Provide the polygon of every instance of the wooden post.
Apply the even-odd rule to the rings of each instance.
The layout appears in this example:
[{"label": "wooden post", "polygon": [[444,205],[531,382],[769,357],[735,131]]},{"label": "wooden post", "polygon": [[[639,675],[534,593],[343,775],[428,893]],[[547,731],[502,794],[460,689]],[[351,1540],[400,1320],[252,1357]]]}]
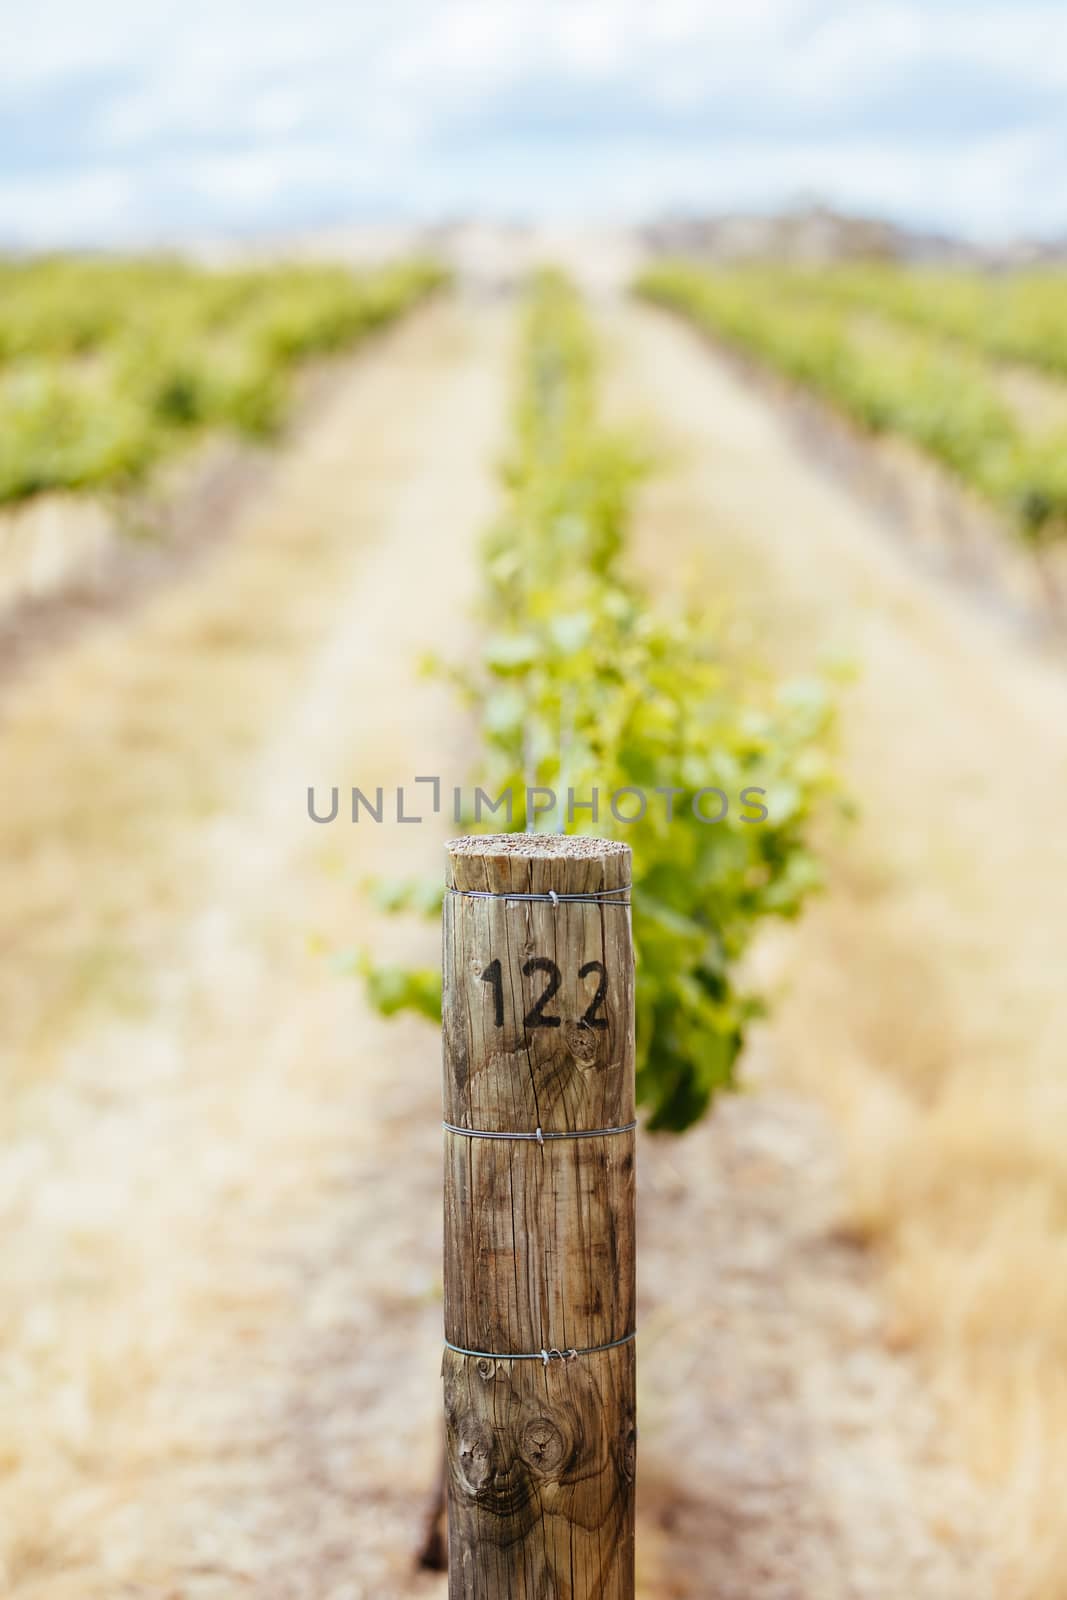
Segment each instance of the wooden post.
[{"label": "wooden post", "polygon": [[479,1137],[445,1128],[445,1350],[443,1368],[448,1460],[449,1600],[631,1600],[634,1594],[635,1296],[633,957],[628,902],[632,852],[623,844],[584,837],[518,834],[457,840],[449,844],[444,923],[444,1112],[454,1129],[525,1137]]}]

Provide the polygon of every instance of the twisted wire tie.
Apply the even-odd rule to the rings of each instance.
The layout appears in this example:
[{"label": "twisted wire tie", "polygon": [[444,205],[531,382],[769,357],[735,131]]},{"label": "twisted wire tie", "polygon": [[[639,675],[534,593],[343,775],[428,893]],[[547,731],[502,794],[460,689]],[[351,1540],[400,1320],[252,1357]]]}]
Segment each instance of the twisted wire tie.
[{"label": "twisted wire tie", "polygon": [[445,1348],[463,1356],[496,1361],[525,1360],[541,1360],[546,1369],[552,1360],[559,1360],[565,1364],[572,1362],[580,1357],[610,1351],[635,1341],[636,1330],[618,1339],[591,1347],[562,1350],[554,1347],[533,1352],[515,1353],[498,1353],[464,1348],[444,1339]]},{"label": "twisted wire tie", "polygon": [[634,1120],[622,1125],[604,1128],[544,1132],[539,1125],[533,1132],[513,1132],[465,1128],[443,1120],[442,1126],[444,1131],[465,1137],[506,1140],[534,1141],[543,1147],[547,1141],[604,1137],[619,1135],[634,1131],[639,1124]]},{"label": "twisted wire tie", "polygon": [[466,898],[512,902],[536,902],[549,903],[555,908],[568,903],[577,903],[630,906],[629,896],[632,885],[628,884],[614,889],[609,889],[596,892],[562,893],[552,890],[544,892],[502,892],[473,890],[448,887],[446,894]]}]

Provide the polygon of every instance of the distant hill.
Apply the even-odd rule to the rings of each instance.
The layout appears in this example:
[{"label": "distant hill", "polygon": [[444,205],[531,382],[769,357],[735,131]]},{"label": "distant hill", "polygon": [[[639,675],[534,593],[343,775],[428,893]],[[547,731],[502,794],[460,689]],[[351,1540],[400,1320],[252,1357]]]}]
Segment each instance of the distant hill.
[{"label": "distant hill", "polygon": [[255,260],[282,257],[347,260],[360,266],[424,250],[448,262],[464,282],[498,290],[515,289],[536,266],[554,262],[568,269],[586,289],[622,289],[649,260],[676,255],[723,263],[764,260],[809,263],[871,259],[995,269],[1039,265],[1067,267],[1067,236],[1057,241],[1008,240],[984,246],[944,234],[904,227],[882,219],[846,214],[819,203],[777,213],[677,214],[632,224],[565,219],[525,221],[461,215],[429,223],[412,221],[354,222],[294,233],[203,241],[188,252],[207,260]]},{"label": "distant hill", "polygon": [[886,260],[981,266],[1014,266],[1043,263],[1067,264],[1067,240],[1038,242],[1021,240],[983,246],[944,234],[907,228],[885,220],[848,215],[821,204],[775,214],[738,213],[708,216],[671,216],[652,222],[639,230],[644,247],[652,256],[681,255],[725,262],[766,259],[801,262],[861,260]]}]

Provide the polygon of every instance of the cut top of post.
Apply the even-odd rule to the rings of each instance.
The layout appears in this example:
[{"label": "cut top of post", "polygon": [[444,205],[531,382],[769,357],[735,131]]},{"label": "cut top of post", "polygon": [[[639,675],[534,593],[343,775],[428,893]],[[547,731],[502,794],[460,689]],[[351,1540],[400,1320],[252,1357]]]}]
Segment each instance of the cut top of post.
[{"label": "cut top of post", "polygon": [[628,889],[631,881],[631,847],[618,841],[580,835],[514,833],[463,837],[448,842],[447,886],[463,892],[496,894],[595,895]]}]

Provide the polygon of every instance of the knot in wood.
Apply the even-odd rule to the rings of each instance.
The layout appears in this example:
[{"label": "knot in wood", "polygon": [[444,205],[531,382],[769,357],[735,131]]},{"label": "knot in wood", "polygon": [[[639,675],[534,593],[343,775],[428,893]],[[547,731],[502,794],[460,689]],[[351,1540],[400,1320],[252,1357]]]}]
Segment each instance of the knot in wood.
[{"label": "knot in wood", "polygon": [[468,1415],[461,1419],[458,1428],[458,1445],[455,1458],[459,1477],[466,1491],[473,1496],[480,1496],[494,1476],[494,1461],[495,1455],[493,1432],[476,1417]]},{"label": "knot in wood", "polygon": [[565,1042],[571,1055],[581,1065],[590,1067],[597,1059],[599,1034],[593,1029],[582,1022],[568,1021],[563,1030]]},{"label": "knot in wood", "polygon": [[550,1417],[538,1416],[525,1424],[519,1443],[520,1454],[531,1469],[542,1476],[557,1475],[571,1451],[560,1427]]},{"label": "knot in wood", "polygon": [[628,1482],[634,1482],[636,1468],[636,1457],[637,1431],[635,1419],[631,1417],[623,1435],[620,1467],[624,1478]]}]

